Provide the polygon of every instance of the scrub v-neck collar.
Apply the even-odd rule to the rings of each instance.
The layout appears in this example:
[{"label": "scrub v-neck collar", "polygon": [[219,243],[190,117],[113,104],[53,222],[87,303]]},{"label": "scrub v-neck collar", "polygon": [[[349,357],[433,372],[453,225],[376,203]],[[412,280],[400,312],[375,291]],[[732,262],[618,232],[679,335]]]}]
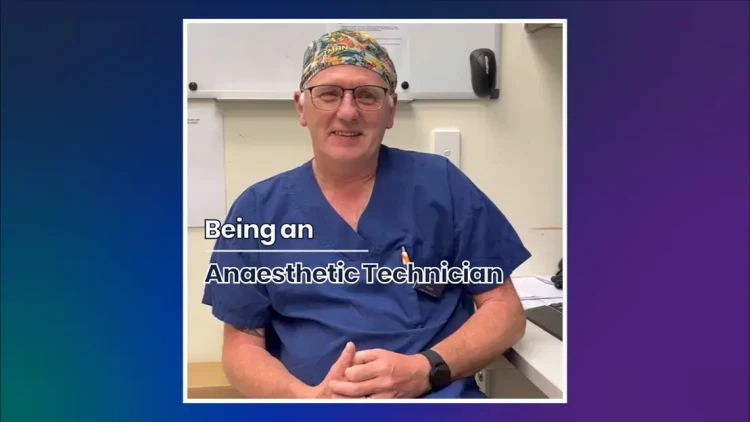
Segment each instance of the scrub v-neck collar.
[{"label": "scrub v-neck collar", "polygon": [[290,190],[292,194],[293,201],[305,218],[304,223],[312,224],[314,231],[314,237],[325,249],[336,250],[365,250],[369,252],[337,252],[350,259],[357,260],[381,254],[382,245],[378,237],[382,234],[382,227],[377,227],[377,223],[373,224],[378,215],[383,215],[381,211],[387,200],[384,194],[389,184],[390,166],[387,147],[381,144],[378,155],[378,162],[373,189],[367,205],[360,216],[356,231],[342,218],[325,197],[313,173],[312,159],[299,167],[294,177],[290,178],[291,182]]}]

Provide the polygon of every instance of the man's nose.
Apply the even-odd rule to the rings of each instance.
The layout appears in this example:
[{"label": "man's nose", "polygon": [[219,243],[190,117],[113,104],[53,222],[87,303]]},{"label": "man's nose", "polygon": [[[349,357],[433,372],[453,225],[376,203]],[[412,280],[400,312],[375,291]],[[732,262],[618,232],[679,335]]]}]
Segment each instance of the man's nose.
[{"label": "man's nose", "polygon": [[351,120],[356,118],[358,114],[358,109],[354,100],[354,98],[351,92],[345,92],[340,105],[337,111],[337,116],[343,120]]}]

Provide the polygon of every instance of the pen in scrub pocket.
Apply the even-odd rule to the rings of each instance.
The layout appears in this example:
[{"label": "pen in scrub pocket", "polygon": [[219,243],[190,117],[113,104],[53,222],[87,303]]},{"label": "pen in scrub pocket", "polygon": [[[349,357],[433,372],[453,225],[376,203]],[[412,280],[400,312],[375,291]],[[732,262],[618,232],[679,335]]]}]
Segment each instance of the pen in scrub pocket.
[{"label": "pen in scrub pocket", "polygon": [[401,251],[401,255],[402,261],[404,266],[407,266],[408,263],[411,262],[404,246],[402,246]]}]

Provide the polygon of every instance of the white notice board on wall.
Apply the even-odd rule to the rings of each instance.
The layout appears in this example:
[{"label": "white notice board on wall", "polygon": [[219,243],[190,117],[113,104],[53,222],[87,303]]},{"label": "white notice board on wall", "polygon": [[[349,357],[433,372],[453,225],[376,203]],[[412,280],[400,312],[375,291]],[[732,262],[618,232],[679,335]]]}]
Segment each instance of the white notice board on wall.
[{"label": "white notice board on wall", "polygon": [[[185,20],[185,32],[187,48],[187,84],[194,87],[188,91],[188,98],[201,98],[253,100],[291,100],[293,92],[298,89],[304,52],[310,43],[328,31],[342,27],[354,27],[369,31],[391,54],[398,73],[398,94],[402,100],[438,100],[442,99],[485,100],[475,95],[472,87],[470,57],[472,51],[483,48],[492,50],[495,54],[496,68],[500,69],[502,24],[482,22],[472,23],[423,23],[419,21],[334,21],[281,23],[274,21],[253,21],[249,22]],[[496,87],[501,86],[497,78]]]},{"label": "white notice board on wall", "polygon": [[224,222],[227,214],[223,130],[223,119],[215,100],[189,100],[187,107],[186,157],[187,161],[187,221],[188,227],[204,227],[204,219],[216,219]]}]

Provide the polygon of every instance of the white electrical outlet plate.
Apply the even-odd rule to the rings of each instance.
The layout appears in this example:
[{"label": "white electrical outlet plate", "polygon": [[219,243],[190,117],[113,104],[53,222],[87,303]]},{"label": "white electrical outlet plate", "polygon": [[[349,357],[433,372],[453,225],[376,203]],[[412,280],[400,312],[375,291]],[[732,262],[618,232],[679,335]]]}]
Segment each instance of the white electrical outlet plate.
[{"label": "white electrical outlet plate", "polygon": [[461,137],[459,129],[437,129],[432,132],[433,137],[434,153],[444,156],[452,162],[456,167],[460,168],[460,164],[461,150],[460,146],[461,142]]},{"label": "white electrical outlet plate", "polygon": [[487,372],[486,370],[482,370],[475,374],[475,380],[479,388],[483,393],[489,397],[490,394],[487,388]]}]

